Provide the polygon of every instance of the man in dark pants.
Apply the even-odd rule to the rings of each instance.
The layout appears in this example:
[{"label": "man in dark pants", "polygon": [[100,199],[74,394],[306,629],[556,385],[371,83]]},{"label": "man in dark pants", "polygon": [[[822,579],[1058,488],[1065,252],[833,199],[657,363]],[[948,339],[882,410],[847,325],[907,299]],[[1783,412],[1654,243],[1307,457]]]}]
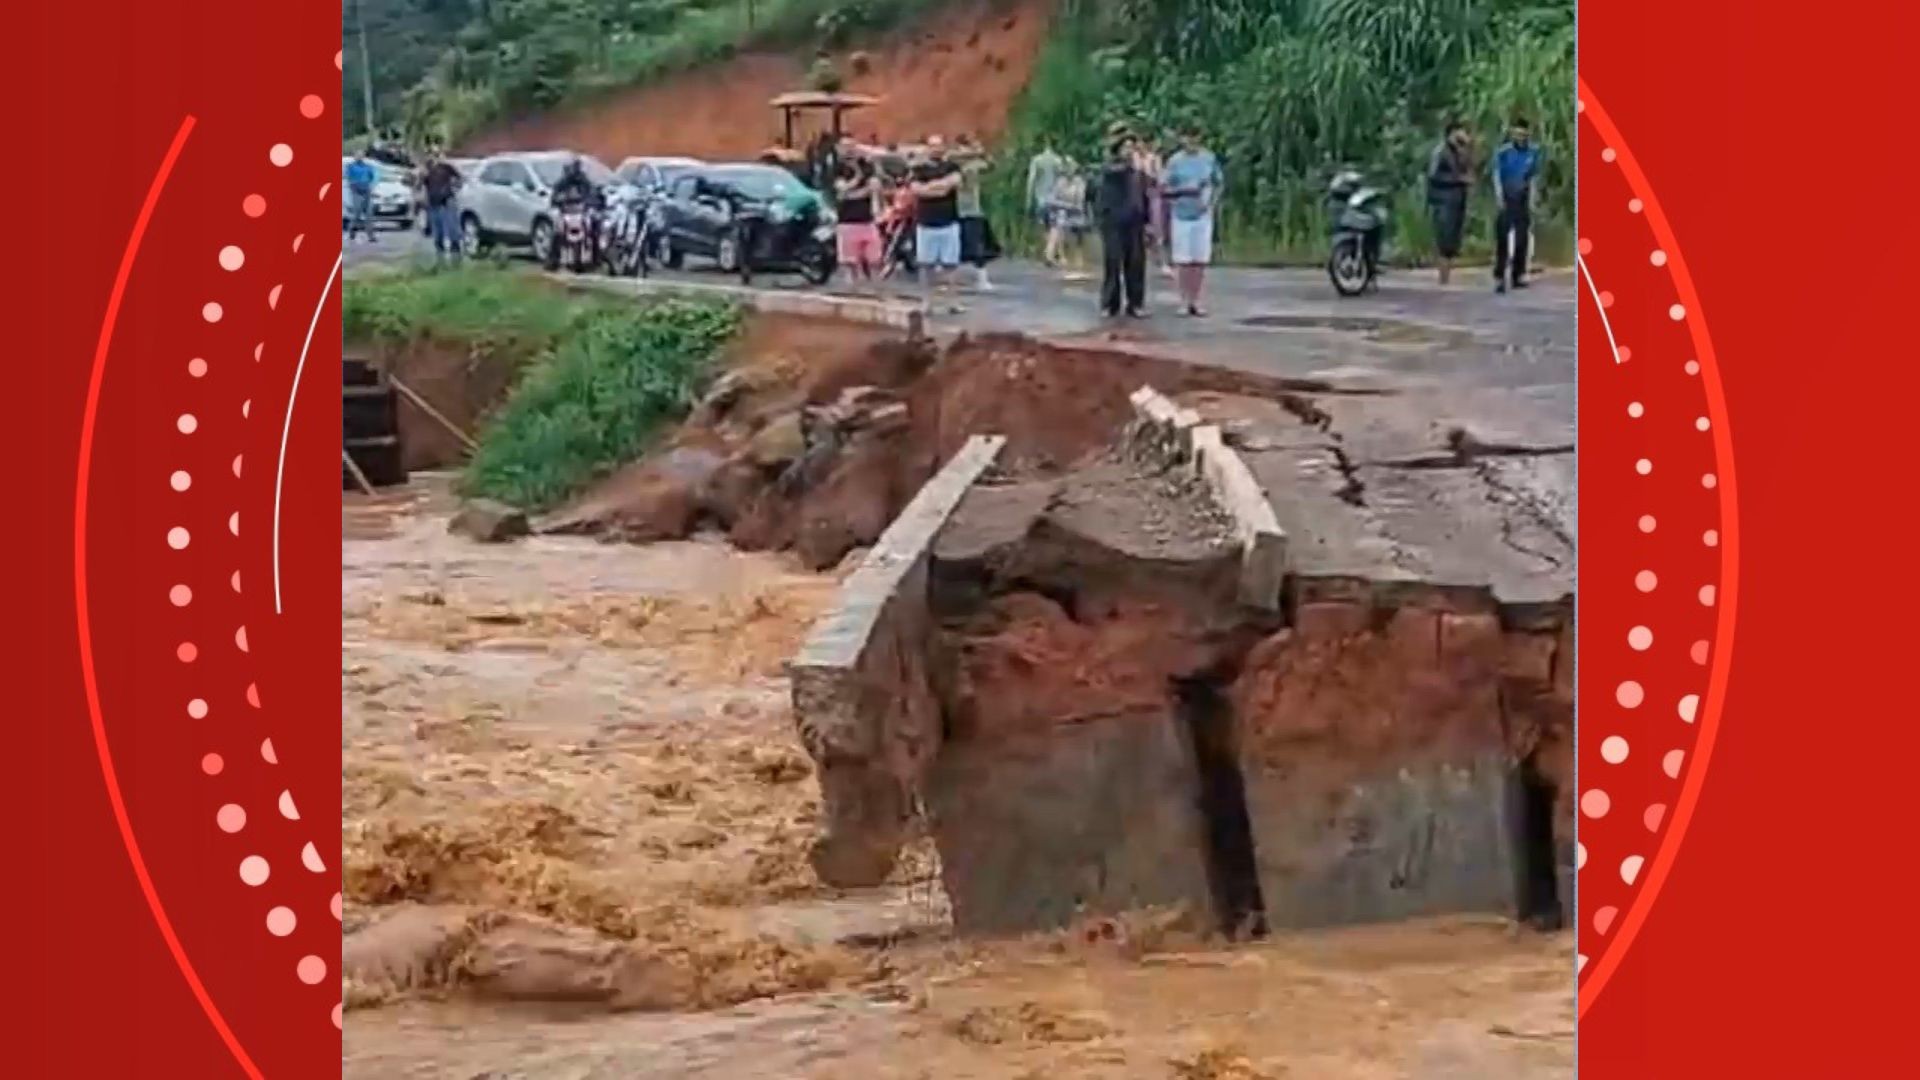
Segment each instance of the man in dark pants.
[{"label": "man in dark pants", "polygon": [[1104,275],[1101,299],[1103,313],[1112,318],[1120,315],[1124,298],[1126,315],[1135,318],[1145,318],[1145,248],[1149,211],[1145,179],[1135,163],[1135,138],[1128,133],[1112,137],[1109,154],[1100,171],[1095,192],[1096,214],[1103,240]]},{"label": "man in dark pants", "polygon": [[1495,192],[1498,209],[1495,222],[1494,271],[1497,292],[1506,292],[1510,281],[1514,288],[1524,288],[1528,264],[1533,186],[1539,172],[1540,150],[1530,142],[1529,122],[1517,116],[1510,125],[1509,140],[1495,153],[1493,165]]},{"label": "man in dark pants", "polygon": [[1427,194],[1438,264],[1438,281],[1443,286],[1449,284],[1453,261],[1459,253],[1471,180],[1467,133],[1464,125],[1456,121],[1448,123],[1443,141],[1431,154],[1427,172]]}]

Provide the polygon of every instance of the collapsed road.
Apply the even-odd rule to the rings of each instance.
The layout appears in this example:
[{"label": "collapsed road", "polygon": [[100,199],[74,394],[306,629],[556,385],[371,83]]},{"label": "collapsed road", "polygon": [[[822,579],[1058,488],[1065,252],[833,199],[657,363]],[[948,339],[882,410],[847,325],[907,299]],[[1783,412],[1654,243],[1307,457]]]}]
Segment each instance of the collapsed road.
[{"label": "collapsed road", "polygon": [[[1206,323],[1158,319],[1118,334],[1081,317],[1073,291],[1014,288],[925,321],[920,340],[893,324],[751,315],[695,410],[644,459],[614,473],[508,546],[448,534],[451,505],[429,501],[348,547],[349,1075],[383,1076],[428,1059],[464,1076],[540,1045],[528,1075],[734,1075],[769,1059],[791,1076],[887,1076],[1152,1075],[1219,1042],[1320,1075],[1401,1075],[1418,1061],[1472,1060],[1463,1075],[1515,1075],[1521,1057],[1564,1065],[1571,1044],[1490,1038],[1490,1024],[1553,1032],[1571,1025],[1570,937],[1511,936],[1487,911],[1552,924],[1572,897],[1565,829],[1571,791],[1572,290],[1548,279],[1520,298],[1396,286],[1354,308],[1316,301],[1306,276],[1234,270]],[[369,345],[369,356],[465,429],[483,431],[513,359],[449,342]],[[806,731],[809,656],[862,595],[878,602],[852,654],[857,724],[838,743]],[[1111,912],[1183,908],[1227,936],[1455,911],[1401,925],[1283,934],[1227,951]],[[384,501],[430,490],[461,448],[405,400],[397,417],[417,480]],[[1081,931],[1118,925],[1121,965],[1082,963]],[[1266,513],[1237,517],[1220,493],[1253,488]],[[580,1010],[651,1013],[581,1020]]]}]

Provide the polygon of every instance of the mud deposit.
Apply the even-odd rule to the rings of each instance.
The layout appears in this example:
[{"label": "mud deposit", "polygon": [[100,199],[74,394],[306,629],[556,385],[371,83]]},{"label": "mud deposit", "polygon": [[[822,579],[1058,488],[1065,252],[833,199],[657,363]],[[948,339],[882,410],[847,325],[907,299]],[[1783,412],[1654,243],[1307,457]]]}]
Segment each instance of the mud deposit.
[{"label": "mud deposit", "polygon": [[1175,915],[1138,914],[1077,922],[1058,933],[990,945],[954,942],[928,843],[916,838],[886,885],[842,892],[820,886],[805,861],[820,816],[819,790],[795,738],[780,668],[837,584],[779,555],[740,553],[710,538],[631,547],[558,536],[484,547],[448,535],[444,478],[427,478],[374,502],[347,495],[344,592],[346,1076],[371,1078],[896,1077],[1514,1077],[1570,1074],[1573,1050],[1570,941],[1515,932],[1499,920],[1452,919],[1362,930],[1290,935],[1232,948],[1209,942]]},{"label": "mud deposit", "polygon": [[870,546],[925,482],[974,434],[992,432],[1008,438],[1001,469],[1013,476],[1052,477],[1106,448],[1131,415],[1127,396],[1147,382],[1163,389],[1282,396],[1289,390],[1255,376],[1108,351],[1055,346],[1012,335],[965,337],[946,345],[904,339],[898,332],[761,314],[729,350],[728,367],[687,421],[653,455],[618,472],[539,525],[545,531],[594,534],[643,542],[683,538],[706,528],[724,532],[735,546],[754,551],[791,550],[812,570],[835,567],[853,551]]}]

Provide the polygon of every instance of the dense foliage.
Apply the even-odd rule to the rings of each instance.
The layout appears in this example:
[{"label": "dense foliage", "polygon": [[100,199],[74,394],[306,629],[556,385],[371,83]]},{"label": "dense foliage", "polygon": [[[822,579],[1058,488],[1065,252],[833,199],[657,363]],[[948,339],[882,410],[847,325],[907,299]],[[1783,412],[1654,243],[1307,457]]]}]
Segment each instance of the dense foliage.
[{"label": "dense foliage", "polygon": [[558,105],[725,57],[746,46],[834,47],[938,5],[941,0],[346,0],[343,10],[346,135],[351,138],[365,130],[357,13],[365,11],[378,128],[398,131],[411,140],[455,141],[499,118]]},{"label": "dense foliage", "polygon": [[[1449,116],[1469,123],[1483,169],[1515,112],[1528,117],[1545,152],[1545,171],[1535,229],[1545,259],[1570,259],[1574,218],[1574,6],[1571,0],[1060,0],[1055,30],[1013,119],[988,204],[1014,248],[1031,250],[1037,239],[1022,210],[1023,162],[1047,140],[1084,162],[1097,159],[1100,136],[1116,118],[1160,137],[1180,121],[1199,124],[1228,171],[1229,190],[1219,236],[1223,257],[1254,261],[1317,260],[1325,245],[1324,188],[1336,168],[1356,165],[1392,192],[1395,211],[1389,256],[1422,260],[1431,248],[1421,177],[1427,157]],[[454,140],[502,117],[550,107],[726,56],[746,45],[780,45],[807,49],[845,45],[937,6],[944,0],[346,0],[346,120],[351,133],[362,127],[357,18],[365,14],[380,122],[420,140]],[[1482,184],[1469,209],[1467,256],[1484,255],[1490,246],[1491,189]]]},{"label": "dense foliage", "polygon": [[346,340],[404,342],[426,338],[525,355],[525,370],[507,401],[478,433],[479,447],[463,476],[463,491],[534,509],[550,508],[614,467],[638,457],[661,426],[685,413],[720,349],[738,327],[738,311],[727,305],[670,301],[638,307],[629,299],[567,295],[528,277],[498,268],[479,267],[458,271],[348,278],[343,299],[343,329]]},{"label": "dense foliage", "polygon": [[[1422,184],[1424,165],[1449,116],[1464,121],[1477,139],[1477,160],[1484,168],[1514,114],[1527,116],[1545,153],[1545,171],[1535,229],[1547,258],[1569,257],[1574,216],[1574,6],[1562,0],[1063,0],[1063,16],[1021,103],[1002,160],[1021,161],[1048,141],[1082,161],[1097,160],[1100,136],[1115,119],[1160,137],[1178,123],[1198,123],[1229,174],[1220,241],[1227,256],[1257,260],[1319,257],[1327,229],[1322,199],[1328,177],[1341,166],[1356,166],[1395,194],[1394,243],[1401,255],[1420,259],[1431,247]],[[1019,242],[1033,241],[1018,211],[1025,177],[1019,169],[1004,169],[995,181],[994,208]],[[1475,194],[1468,226],[1469,255],[1490,248],[1491,188],[1483,184]]]}]

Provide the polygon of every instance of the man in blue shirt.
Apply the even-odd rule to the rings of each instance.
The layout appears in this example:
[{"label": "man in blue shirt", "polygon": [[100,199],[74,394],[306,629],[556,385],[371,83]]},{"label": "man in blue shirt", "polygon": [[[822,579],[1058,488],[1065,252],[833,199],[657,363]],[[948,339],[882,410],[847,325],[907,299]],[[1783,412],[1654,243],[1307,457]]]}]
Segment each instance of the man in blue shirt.
[{"label": "man in blue shirt", "polygon": [[370,240],[374,239],[369,220],[373,189],[377,179],[377,171],[363,156],[355,155],[344,169],[348,215],[347,238],[351,239],[357,232]]},{"label": "man in blue shirt", "polygon": [[1513,288],[1524,288],[1528,264],[1533,188],[1539,173],[1541,157],[1539,148],[1531,143],[1528,121],[1517,116],[1510,125],[1509,140],[1494,154],[1493,175],[1497,207],[1494,243],[1494,271],[1497,292],[1506,292],[1510,281]]},{"label": "man in blue shirt", "polygon": [[1181,131],[1181,148],[1165,165],[1163,191],[1169,205],[1169,251],[1186,314],[1197,317],[1205,314],[1199,303],[1206,269],[1211,260],[1214,217],[1225,179],[1217,158],[1205,148],[1197,131],[1190,127]]}]

